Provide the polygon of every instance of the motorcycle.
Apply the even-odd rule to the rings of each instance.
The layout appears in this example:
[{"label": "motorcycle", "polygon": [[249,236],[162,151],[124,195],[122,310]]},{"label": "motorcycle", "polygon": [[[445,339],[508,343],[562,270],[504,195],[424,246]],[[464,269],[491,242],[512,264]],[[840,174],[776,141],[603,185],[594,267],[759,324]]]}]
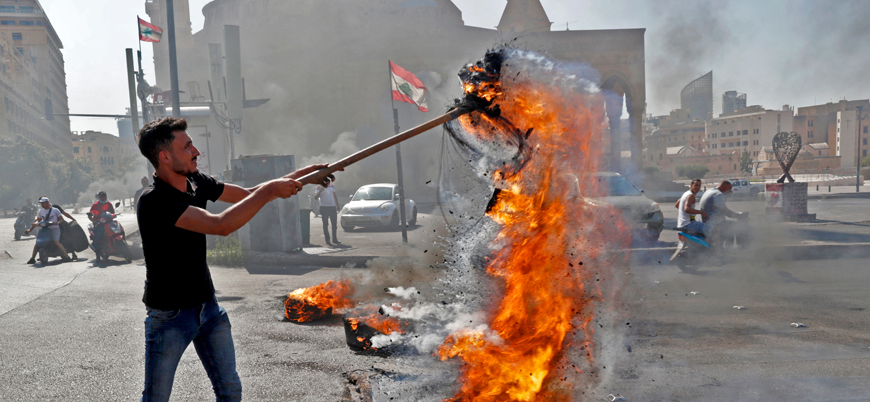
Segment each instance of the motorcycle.
[{"label": "motorcycle", "polygon": [[[677,265],[681,271],[689,273],[695,272],[699,268],[701,263],[707,261],[715,260],[716,251],[707,240],[703,234],[695,232],[686,228],[674,228],[678,233],[679,244],[675,253],[671,256],[670,261]],[[716,244],[717,248],[722,249],[733,240],[736,247],[745,247],[749,242],[749,234],[742,231],[731,239],[725,239],[722,244]],[[748,213],[744,212],[739,215],[737,219],[740,223],[745,224],[748,219]]]},{"label": "motorcycle", "polygon": [[[52,239],[52,232],[49,228],[50,224],[44,220],[38,223],[39,230],[36,236],[36,245],[38,253],[38,257],[41,264],[46,265],[49,257],[60,257],[66,261],[69,261],[68,256],[60,251],[59,249]],[[61,232],[60,244],[63,244],[65,248],[70,248],[71,246]]]},{"label": "motorcycle", "polygon": [[[88,227],[91,241],[91,247],[94,251],[96,255],[96,262],[101,259],[106,260],[111,256],[120,256],[128,263],[132,262],[132,253],[126,241],[125,232],[123,226],[115,220],[119,214],[113,214],[107,211],[96,217],[90,212],[86,213],[92,222]],[[96,233],[102,233],[103,235],[98,244],[96,238]]]},{"label": "motorcycle", "polygon": [[670,261],[674,263],[679,267],[681,271],[690,273],[696,271],[700,263],[708,258],[713,252],[712,248],[707,242],[705,236],[685,228],[674,228],[678,233],[679,244],[675,253],[671,256]]},{"label": "motorcycle", "polygon": [[18,216],[14,224],[14,239],[19,240],[24,234],[25,236],[25,231],[29,229],[33,220],[32,217],[27,217],[28,213],[21,212]]}]

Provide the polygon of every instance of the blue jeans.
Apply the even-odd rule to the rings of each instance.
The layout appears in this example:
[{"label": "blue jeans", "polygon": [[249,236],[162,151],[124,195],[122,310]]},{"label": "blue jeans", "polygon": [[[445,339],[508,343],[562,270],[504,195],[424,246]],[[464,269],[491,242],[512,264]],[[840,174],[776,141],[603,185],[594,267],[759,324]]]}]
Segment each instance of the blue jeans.
[{"label": "blue jeans", "polygon": [[242,392],[241,382],[236,369],[235,354],[231,331],[231,326],[226,311],[213,299],[194,308],[167,311],[148,308],[145,329],[146,350],[145,359],[145,382],[141,402],[169,401],[177,366],[186,348],[192,342],[213,386],[217,401],[240,401]]}]

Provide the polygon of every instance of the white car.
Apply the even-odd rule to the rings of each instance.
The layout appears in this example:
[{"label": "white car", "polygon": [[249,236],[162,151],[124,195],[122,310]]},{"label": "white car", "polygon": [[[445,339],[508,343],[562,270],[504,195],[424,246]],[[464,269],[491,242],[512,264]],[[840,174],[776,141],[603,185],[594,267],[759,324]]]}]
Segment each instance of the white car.
[{"label": "white car", "polygon": [[[352,231],[355,226],[368,227],[372,226],[379,227],[386,226],[396,228],[400,227],[400,217],[398,208],[399,198],[396,184],[383,183],[365,185],[359,188],[351,197],[351,201],[343,206],[339,219],[340,224],[344,231]],[[416,226],[418,212],[415,202],[409,198],[405,198],[405,210],[407,225]]]}]

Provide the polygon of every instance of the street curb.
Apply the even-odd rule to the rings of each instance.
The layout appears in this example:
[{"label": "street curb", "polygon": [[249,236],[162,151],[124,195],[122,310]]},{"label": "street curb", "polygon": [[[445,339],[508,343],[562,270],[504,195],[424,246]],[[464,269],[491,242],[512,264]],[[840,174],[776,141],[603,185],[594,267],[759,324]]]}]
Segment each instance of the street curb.
[{"label": "street curb", "polygon": [[[810,260],[818,260],[848,258],[870,258],[870,243],[817,243],[813,244],[799,244],[772,246],[764,248],[744,250],[733,262],[764,262]],[[649,265],[670,264],[670,258],[678,247],[660,247],[658,248],[641,248],[625,250],[621,250],[620,254],[628,250],[631,254],[631,258],[634,263],[642,265]]]},{"label": "street curb", "polygon": [[833,199],[856,198],[870,198],[870,192],[861,192],[857,193],[829,193],[815,194],[809,195],[808,193],[807,199]]},{"label": "street curb", "polygon": [[383,256],[328,256],[308,254],[303,252],[295,253],[265,252],[261,253],[252,253],[247,256],[246,260],[247,264],[255,265],[274,266],[310,266],[333,267],[358,268],[365,268],[368,262],[374,259]]}]

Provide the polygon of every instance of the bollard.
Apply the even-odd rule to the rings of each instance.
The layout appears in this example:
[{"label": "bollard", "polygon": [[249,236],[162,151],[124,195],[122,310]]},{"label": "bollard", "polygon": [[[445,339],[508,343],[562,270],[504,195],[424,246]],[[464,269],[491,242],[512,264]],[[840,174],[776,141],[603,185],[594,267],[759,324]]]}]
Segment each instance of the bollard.
[{"label": "bollard", "polygon": [[828,191],[830,194],[831,190],[831,186],[828,186]]},{"label": "bollard", "polygon": [[818,193],[819,189],[819,185],[815,186],[817,187],[816,190]]},{"label": "bollard", "polygon": [[304,245],[310,245],[310,217],[311,209],[299,209],[300,216],[300,220],[302,243]]}]

